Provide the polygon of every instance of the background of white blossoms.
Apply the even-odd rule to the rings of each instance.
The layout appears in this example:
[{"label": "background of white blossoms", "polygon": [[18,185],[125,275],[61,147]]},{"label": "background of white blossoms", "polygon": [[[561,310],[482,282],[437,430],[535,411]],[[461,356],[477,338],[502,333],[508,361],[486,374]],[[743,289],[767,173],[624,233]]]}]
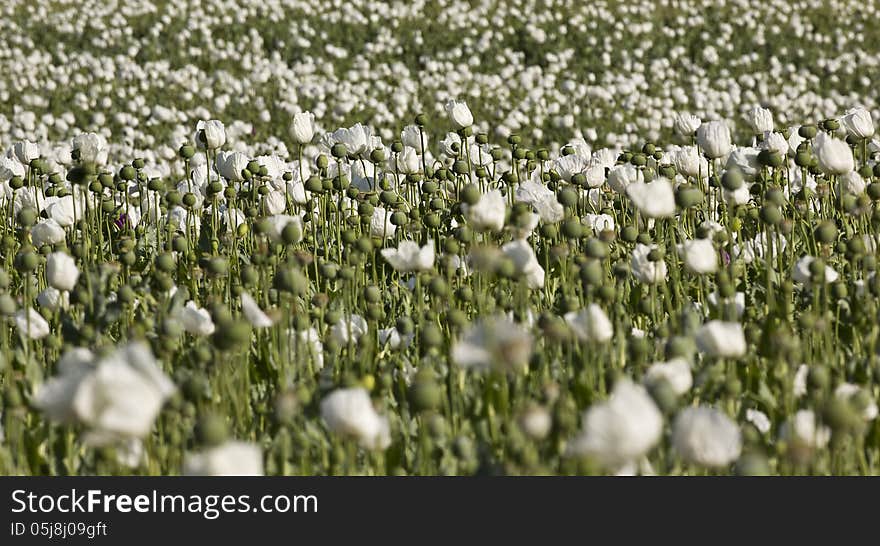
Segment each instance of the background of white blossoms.
[{"label": "background of white blossoms", "polygon": [[76,2],[6,1],[0,11],[0,201],[0,474],[567,474],[600,473],[876,474],[880,461],[878,297],[880,293],[880,141],[875,136],[878,54],[877,5],[852,2],[282,2],[274,1]]},{"label": "background of white blossoms", "polygon": [[205,0],[193,1],[107,1],[7,0],[0,9],[0,144],[21,139],[66,142],[82,129],[103,133],[120,155],[150,158],[153,154],[170,157],[191,133],[193,119],[221,119],[233,128],[232,143],[254,154],[283,151],[290,114],[309,109],[326,130],[359,122],[372,125],[387,142],[420,111],[432,116],[437,135],[447,130],[442,104],[453,97],[469,101],[477,122],[474,132],[487,131],[503,137],[514,131],[553,150],[578,135],[597,146],[625,146],[669,136],[674,113],[685,110],[703,119],[726,119],[744,131],[742,113],[757,104],[772,108],[778,127],[834,116],[855,104],[873,108],[871,89],[878,76],[877,2],[797,1],[497,2]]}]

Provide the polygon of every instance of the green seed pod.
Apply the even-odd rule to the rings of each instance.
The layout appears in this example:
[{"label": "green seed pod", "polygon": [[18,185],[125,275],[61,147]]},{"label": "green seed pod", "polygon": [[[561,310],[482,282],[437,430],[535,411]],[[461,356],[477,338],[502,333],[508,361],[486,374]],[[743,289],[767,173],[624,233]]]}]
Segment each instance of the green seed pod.
[{"label": "green seed pod", "polygon": [[704,196],[702,192],[697,188],[683,184],[678,189],[676,193],[676,204],[681,208],[688,208],[696,206],[703,202]]},{"label": "green seed pod", "polygon": [[621,239],[626,242],[631,243],[635,242],[639,236],[639,232],[636,226],[627,226],[622,229],[621,234]]},{"label": "green seed pod", "polygon": [[459,301],[463,303],[468,303],[473,301],[474,295],[473,290],[467,286],[463,286],[456,291],[456,296]]},{"label": "green seed pod", "polygon": [[595,238],[591,238],[586,242],[585,249],[585,254],[590,257],[598,259],[603,259],[607,257],[609,253],[608,245]]},{"label": "green seed pod", "polygon": [[579,274],[581,279],[584,284],[594,286],[601,285],[602,281],[604,278],[604,271],[601,262],[595,260],[591,260],[581,268]]},{"label": "green seed pod", "polygon": [[435,213],[430,213],[425,216],[424,221],[425,226],[431,229],[435,229],[440,227],[442,223],[442,219],[441,216]]},{"label": "green seed pod", "polygon": [[815,138],[818,131],[817,127],[814,125],[803,125],[798,129],[798,133],[802,138],[809,139]]},{"label": "green seed pod", "polygon": [[771,470],[766,457],[758,453],[752,452],[746,452],[737,460],[734,469],[736,476],[771,476]]},{"label": "green seed pod", "polygon": [[467,244],[473,241],[473,231],[467,226],[461,226],[455,229],[455,239],[462,243]]},{"label": "green seed pod", "polygon": [[176,269],[176,265],[174,259],[171,254],[164,253],[158,255],[155,260],[155,266],[158,271],[169,273]]},{"label": "green seed pod", "polygon": [[229,431],[225,419],[216,415],[210,414],[202,416],[196,426],[196,437],[201,444],[206,447],[214,447],[222,444],[229,438]]},{"label": "green seed pod", "polygon": [[757,157],[759,164],[773,168],[777,168],[783,165],[783,159],[781,155],[774,150],[764,149],[759,152]]},{"label": "green seed pod", "polygon": [[421,345],[428,348],[440,346],[443,342],[443,335],[439,327],[433,323],[423,323],[419,329],[419,340]]},{"label": "green seed pod", "polygon": [[416,411],[420,412],[437,410],[441,406],[443,397],[443,389],[437,382],[432,371],[427,369],[419,371],[413,381],[409,394],[410,401]]},{"label": "green seed pod", "polygon": [[737,169],[728,169],[722,176],[721,183],[723,187],[729,191],[735,191],[741,187],[744,182],[742,173]]},{"label": "green seed pod", "polygon": [[846,246],[846,251],[850,256],[854,257],[858,257],[864,255],[866,251],[865,243],[862,238],[854,238],[847,241]]},{"label": "green seed pod", "polygon": [[500,277],[510,279],[514,278],[516,272],[516,268],[514,263],[511,258],[504,257],[500,258],[496,264],[496,272]]},{"label": "green seed pod", "polygon": [[667,342],[665,346],[665,354],[667,359],[680,358],[692,359],[696,351],[696,346],[693,338],[686,336],[672,336]]},{"label": "green seed pod", "polygon": [[833,242],[837,239],[838,231],[836,225],[831,221],[823,221],[816,227],[814,234],[818,242],[825,244],[829,244]]},{"label": "green seed pod", "polygon": [[661,379],[650,384],[649,392],[660,410],[667,415],[674,413],[678,407],[678,398],[669,381],[665,379]]},{"label": "green seed pod", "polygon": [[37,253],[30,250],[26,250],[18,254],[16,261],[19,269],[24,272],[30,272],[36,270],[40,262],[40,258]]},{"label": "green seed pod", "polygon": [[802,152],[798,152],[795,157],[795,164],[802,168],[809,167],[812,161],[813,157],[807,150]]},{"label": "green seed pod", "polygon": [[820,280],[824,277],[826,264],[821,258],[815,258],[809,265],[809,270],[813,278]]},{"label": "green seed pod", "polygon": [[822,419],[831,428],[833,432],[838,434],[853,433],[861,430],[864,426],[864,422],[861,416],[856,411],[852,404],[845,400],[838,397],[832,397],[827,401],[822,409]]},{"label": "green seed pod", "polygon": [[838,121],[834,119],[827,119],[822,122],[824,130],[829,131],[835,131],[839,129],[840,125]]},{"label": "green seed pod", "polygon": [[665,251],[662,247],[658,247],[651,250],[648,254],[648,260],[652,262],[658,262],[663,260],[665,256]]},{"label": "green seed pod", "polygon": [[628,263],[624,261],[619,261],[614,264],[612,268],[612,272],[615,277],[618,281],[625,281],[629,277],[630,273],[630,267]]},{"label": "green seed pod", "polygon": [[14,299],[8,294],[0,294],[0,314],[7,316],[13,315],[17,310],[17,305]]},{"label": "green seed pod", "polygon": [[557,199],[560,204],[567,208],[574,207],[577,203],[578,197],[576,192],[569,188],[564,188],[557,193]]},{"label": "green seed pod", "polygon": [[539,229],[541,236],[546,239],[555,239],[558,235],[558,227],[554,224],[542,224]]},{"label": "green seed pod", "polygon": [[435,277],[430,280],[428,287],[430,293],[434,296],[440,298],[444,298],[448,295],[449,291],[448,285],[445,280],[441,277]]},{"label": "green seed pod", "polygon": [[578,218],[570,218],[565,220],[562,226],[562,232],[564,236],[571,239],[575,239],[580,238],[583,232],[582,226]]},{"label": "green seed pod", "polygon": [[671,180],[675,178],[676,172],[676,168],[672,165],[665,165],[659,169],[660,175]]},{"label": "green seed pod", "polygon": [[783,219],[783,215],[779,207],[773,204],[767,204],[760,208],[760,217],[762,221],[769,225],[775,226],[780,224]]},{"label": "green seed pod", "polygon": [[337,143],[332,146],[330,152],[331,150],[331,155],[335,158],[339,159],[344,158],[348,155],[347,149],[345,145],[341,143]]},{"label": "green seed pod", "polygon": [[38,217],[38,213],[35,209],[28,207],[23,207],[18,213],[16,218],[19,225],[23,227],[29,227],[34,226],[36,222]]}]

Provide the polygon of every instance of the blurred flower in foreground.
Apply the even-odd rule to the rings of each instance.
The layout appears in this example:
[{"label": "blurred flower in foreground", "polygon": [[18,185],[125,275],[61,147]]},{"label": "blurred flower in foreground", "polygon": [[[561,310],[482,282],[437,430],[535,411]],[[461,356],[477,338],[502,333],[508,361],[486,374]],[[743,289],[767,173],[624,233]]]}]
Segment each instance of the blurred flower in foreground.
[{"label": "blurred flower in foreground", "polygon": [[14,316],[15,326],[21,334],[31,339],[41,339],[49,335],[51,331],[50,326],[40,313],[32,308],[28,308],[17,311]]},{"label": "blurred flower in foreground", "polygon": [[645,373],[644,382],[649,388],[661,381],[666,381],[676,395],[680,396],[687,392],[691,388],[693,381],[690,363],[684,358],[674,358],[666,362],[657,362],[652,364]]},{"label": "blurred flower in foreground", "polygon": [[183,467],[183,474],[191,476],[259,476],[263,475],[262,453],[259,447],[253,444],[237,441],[228,441],[220,445],[208,448],[198,453],[187,453],[184,458]]},{"label": "blurred flower in foreground", "polygon": [[604,468],[614,471],[640,458],[659,441],[663,426],[662,415],[652,399],[645,389],[624,378],[616,384],[612,393],[608,400],[593,405],[584,414],[582,432],[569,444],[568,451],[569,455],[588,456],[598,461]]},{"label": "blurred flower in foreground", "polygon": [[591,304],[584,310],[566,313],[564,318],[580,341],[606,342],[612,339],[613,335],[613,326],[603,309],[596,304]]},{"label": "blurred flower in foreground", "polygon": [[142,342],[133,342],[95,360],[88,349],[71,349],[64,354],[58,364],[59,375],[37,388],[34,404],[56,422],[82,422],[89,430],[86,441],[99,445],[126,438],[144,438],[148,433],[163,404],[176,390],[174,385],[159,367],[148,345]]},{"label": "blurred flower in foreground", "polygon": [[501,371],[515,371],[526,367],[532,351],[532,337],[530,333],[511,320],[505,317],[483,319],[471,326],[453,346],[451,355],[453,362],[462,367],[480,370],[494,369]]},{"label": "blurred flower in foreground", "polygon": [[679,413],[673,425],[673,445],[680,456],[688,462],[707,467],[721,467],[729,464],[738,458],[741,450],[741,435],[737,424],[721,411],[711,408],[702,406],[686,408]]},{"label": "blurred flower in foreground", "polygon": [[734,322],[727,322],[719,320],[712,320],[703,325],[696,333],[696,341],[698,349],[702,352],[712,356],[721,357],[740,357],[746,354],[747,344],[741,324]]},{"label": "blurred flower in foreground", "polygon": [[391,444],[388,418],[376,413],[368,394],[363,388],[350,388],[348,389],[337,389],[321,401],[320,407],[321,415],[330,430],[338,434],[356,439],[362,447],[369,449],[385,449]]}]

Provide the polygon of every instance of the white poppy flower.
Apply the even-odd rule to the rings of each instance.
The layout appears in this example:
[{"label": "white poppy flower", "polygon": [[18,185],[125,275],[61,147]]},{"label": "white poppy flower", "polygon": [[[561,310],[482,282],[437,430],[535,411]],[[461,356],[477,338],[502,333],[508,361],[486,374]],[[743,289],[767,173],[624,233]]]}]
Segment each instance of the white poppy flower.
[{"label": "white poppy flower", "polygon": [[745,355],[748,347],[742,327],[739,323],[716,320],[712,320],[700,327],[695,336],[697,347],[700,351],[711,356],[726,358],[737,358]]},{"label": "white poppy flower", "polygon": [[768,131],[773,131],[774,125],[772,113],[767,109],[760,107],[756,107],[747,113],[747,121],[755,134],[762,134]]},{"label": "white poppy flower", "polygon": [[718,258],[717,253],[710,239],[692,239],[684,241],[678,245],[678,251],[683,257],[684,263],[689,270],[697,274],[706,274],[713,273],[717,270],[718,262]]},{"label": "white poppy flower", "polygon": [[673,216],[676,210],[675,195],[671,182],[665,178],[659,178],[649,183],[634,182],[626,187],[626,194],[643,215],[649,218],[661,218]]},{"label": "white poppy flower", "polygon": [[675,450],[685,461],[707,467],[724,467],[739,458],[742,446],[741,433],[736,423],[723,413],[713,408],[701,406],[686,408],[679,413],[673,425],[672,440]]},{"label": "white poppy flower", "polygon": [[290,134],[297,143],[301,144],[308,144],[313,138],[316,130],[314,113],[309,112],[299,112],[294,115],[290,127]]},{"label": "white poppy flower", "polygon": [[771,425],[770,420],[766,414],[756,409],[748,409],[746,412],[746,420],[755,426],[756,429],[763,434],[765,434],[770,431]]},{"label": "white poppy flower", "polygon": [[[792,271],[792,278],[795,282],[800,283],[807,287],[812,286],[812,275],[810,266],[815,259],[813,256],[805,255],[800,258],[795,264]],[[830,266],[826,265],[824,275],[824,283],[832,283],[836,281],[838,277],[838,273]]]},{"label": "white poppy flower", "polygon": [[202,120],[197,123],[194,141],[199,148],[206,148],[211,150],[215,150],[223,146],[226,141],[226,133],[224,125],[220,120]]},{"label": "white poppy flower", "polygon": [[611,340],[613,336],[613,325],[604,311],[596,304],[590,304],[586,309],[575,312],[569,312],[564,315],[564,318],[579,340],[603,343]]},{"label": "white poppy flower", "polygon": [[613,231],[615,228],[614,218],[610,215],[606,214],[594,214],[588,213],[582,220],[583,224],[588,226],[597,234],[603,231]]},{"label": "white poppy flower", "polygon": [[818,423],[815,413],[807,408],[796,412],[794,416],[784,423],[780,430],[780,434],[781,438],[796,445],[807,449],[822,448],[827,445],[831,437],[831,429],[824,425]]},{"label": "white poppy flower", "polygon": [[34,246],[38,248],[44,245],[55,245],[65,240],[66,235],[63,228],[54,220],[50,218],[38,222],[31,230],[31,240]]},{"label": "white poppy flower", "polygon": [[504,254],[512,260],[516,275],[521,277],[525,280],[528,287],[532,289],[544,287],[545,271],[538,261],[535,252],[529,243],[524,239],[517,239],[502,246],[501,249]]},{"label": "white poppy flower", "polygon": [[473,125],[474,119],[472,114],[466,103],[463,101],[451,100],[446,103],[445,108],[447,114],[450,120],[458,130]]},{"label": "white poppy flower", "polygon": [[641,170],[630,164],[618,165],[611,168],[608,172],[607,178],[609,186],[616,192],[621,194],[625,194],[629,185],[636,183],[644,182],[644,176]]},{"label": "white poppy flower", "polygon": [[106,164],[108,157],[107,141],[103,136],[95,133],[83,133],[74,137],[72,144],[72,150],[77,153],[79,160],[84,163],[89,163],[102,165]]},{"label": "white poppy flower", "polygon": [[477,231],[500,231],[504,225],[506,210],[505,200],[499,190],[491,190],[481,196],[478,202],[472,206],[468,205],[463,205],[463,210],[468,221]]},{"label": "white poppy flower", "polygon": [[353,314],[347,317],[343,317],[330,328],[330,336],[341,345],[346,345],[350,342],[355,343],[369,330],[369,325],[361,315]]},{"label": "white poppy flower", "polygon": [[564,208],[558,201],[555,194],[551,190],[541,183],[534,180],[529,180],[520,184],[515,193],[515,201],[527,203],[534,207],[543,222],[550,223],[560,222],[564,216]]},{"label": "white poppy flower", "polygon": [[198,306],[194,301],[190,300],[185,305],[179,312],[179,318],[185,331],[196,336],[207,336],[213,334],[215,330],[215,326],[209,312],[205,309]]},{"label": "white poppy flower", "polygon": [[31,339],[41,339],[49,335],[51,331],[49,323],[45,320],[41,314],[32,308],[18,310],[13,316],[16,327],[21,334]]},{"label": "white poppy flower", "polygon": [[821,170],[827,174],[834,175],[842,175],[854,170],[855,164],[852,152],[849,146],[845,141],[829,136],[822,131],[816,137],[813,148],[819,163]]},{"label": "white poppy flower", "polygon": [[719,158],[729,153],[731,149],[731,137],[729,128],[726,123],[719,121],[704,122],[698,129],[696,133],[697,143],[707,157],[711,159]]},{"label": "white poppy flower", "polygon": [[390,218],[391,214],[387,212],[385,208],[381,207],[375,207],[371,218],[370,227],[370,233],[373,238],[392,238],[396,231],[396,226],[390,222]]},{"label": "white poppy flower", "polygon": [[693,136],[702,123],[701,119],[688,113],[678,113],[674,119],[673,124],[674,129],[679,135],[689,137]]},{"label": "white poppy flower", "polygon": [[367,392],[362,388],[336,389],[321,401],[320,405],[321,415],[330,430],[337,434],[355,439],[363,447],[368,449],[383,450],[391,444],[389,423],[387,417],[379,415],[375,410]]},{"label": "white poppy flower", "polygon": [[263,476],[263,458],[261,449],[256,445],[249,443],[237,441],[228,441],[220,445],[195,453],[187,453],[184,457],[182,474],[190,476]]},{"label": "white poppy flower", "polygon": [[274,321],[264,313],[252,296],[246,292],[242,292],[240,298],[243,313],[250,324],[256,328],[267,328],[273,326]]},{"label": "white poppy flower", "polygon": [[858,107],[847,110],[846,114],[839,120],[846,129],[847,133],[859,139],[864,139],[872,137],[875,132],[874,124],[870,113],[863,108]]},{"label": "white poppy flower", "polygon": [[690,364],[685,358],[678,357],[665,362],[655,362],[649,367],[644,376],[643,380],[646,385],[651,387],[660,381],[665,380],[676,395],[680,396],[689,391],[693,383],[691,368]]},{"label": "white poppy flower", "polygon": [[480,320],[468,328],[452,347],[451,356],[452,361],[459,366],[481,370],[495,369],[502,371],[515,371],[526,367],[531,356],[533,339],[530,333],[507,317],[492,317]]},{"label": "white poppy flower", "polygon": [[655,261],[651,261],[648,257],[651,251],[657,248],[657,245],[646,245],[638,243],[631,253],[631,269],[635,278],[641,282],[647,284],[651,284],[661,282],[665,280],[667,275],[667,267],[664,260]]},{"label": "white poppy flower", "polygon": [[594,404],[584,413],[582,431],[571,443],[568,448],[568,453],[574,455],[589,456],[596,459],[604,468],[615,470],[642,457],[659,441],[663,427],[663,416],[645,389],[625,378],[617,382],[611,395],[606,401]]},{"label": "white poppy flower", "polygon": [[164,403],[175,391],[174,385],[160,369],[148,346],[141,342],[133,342],[116,350],[93,363],[86,358],[91,355],[86,351],[68,352],[59,364],[59,376],[37,389],[35,404],[52,418],[63,421],[76,420],[89,427],[88,441],[99,446],[122,438],[142,438],[150,432],[154,420]]},{"label": "white poppy flower", "polygon": [[59,290],[68,291],[72,290],[75,286],[79,277],[80,272],[73,258],[67,254],[62,252],[54,252],[47,257],[46,268],[46,278],[49,285]]},{"label": "white poppy flower", "polygon": [[434,241],[430,239],[425,246],[421,247],[414,241],[405,240],[400,242],[397,248],[387,248],[380,251],[382,256],[389,262],[396,271],[404,272],[429,270],[433,267],[435,258]]}]

